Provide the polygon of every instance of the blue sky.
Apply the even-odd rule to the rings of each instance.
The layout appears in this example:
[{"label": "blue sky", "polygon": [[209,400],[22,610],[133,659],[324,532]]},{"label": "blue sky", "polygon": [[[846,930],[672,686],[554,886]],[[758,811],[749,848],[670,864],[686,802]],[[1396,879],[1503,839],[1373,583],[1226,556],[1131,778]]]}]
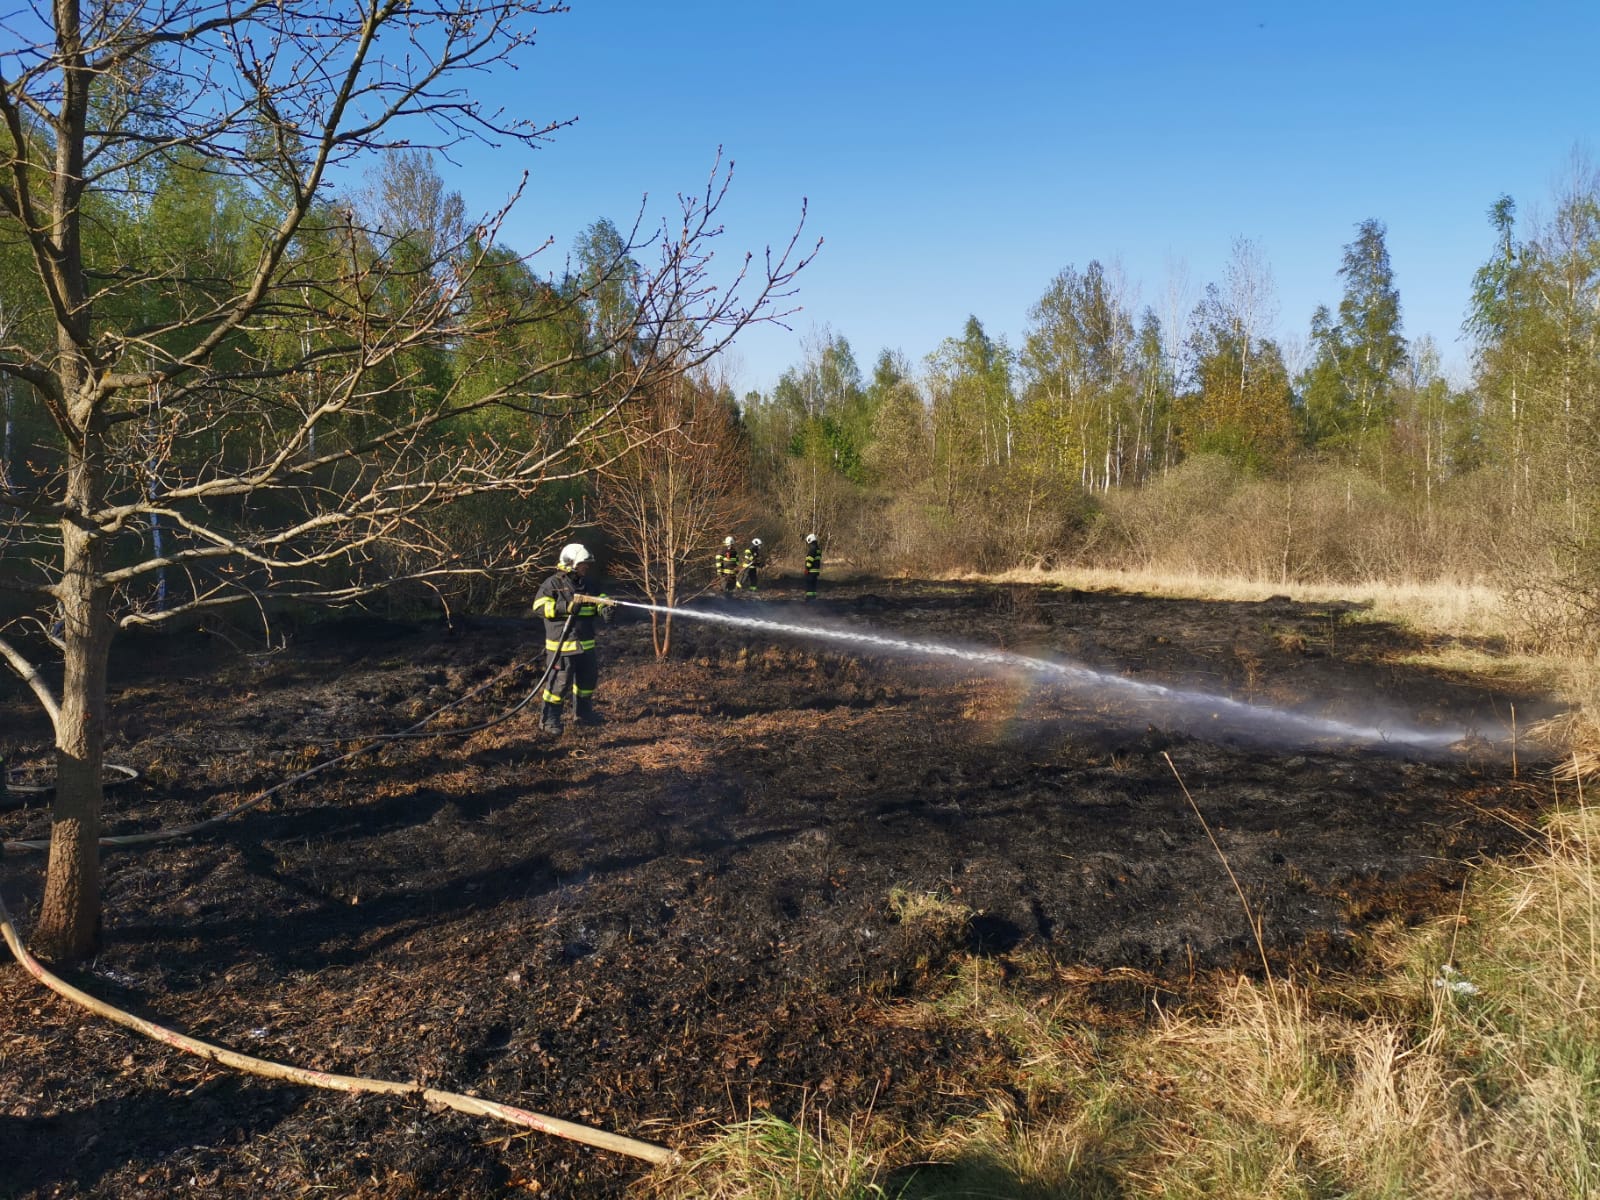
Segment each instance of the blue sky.
[{"label": "blue sky", "polygon": [[1144,303],[1163,314],[1177,278],[1191,306],[1206,282],[1222,280],[1236,237],[1251,238],[1273,273],[1280,338],[1303,342],[1314,306],[1340,299],[1339,258],[1364,218],[1384,221],[1408,336],[1434,335],[1453,374],[1465,377],[1466,348],[1458,339],[1471,276],[1492,245],[1487,208],[1508,192],[1526,217],[1544,208],[1576,151],[1595,152],[1600,113],[1594,54],[1600,43],[1600,3],[1533,0],[1529,3],[1147,4],[876,2],[794,5],[728,0],[573,0],[572,12],[543,19],[539,44],[516,74],[483,80],[483,90],[534,119],[579,118],[537,153],[470,153],[448,177],[474,207],[494,205],[527,166],[532,179],[503,239],[524,250],[553,235],[562,257],[581,228],[602,215],[626,227],[647,192],[653,220],[670,213],[675,193],[702,187],[719,147],[736,163],[721,254],[728,261],[786,240],[807,200],[807,235],[826,244],[802,278],[793,330],[750,330],[737,345],[739,388],[769,389],[820,328],[847,337],[865,373],[885,346],[919,361],[976,314],[990,334],[1020,346],[1031,306],[1063,267],[1115,262]]}]

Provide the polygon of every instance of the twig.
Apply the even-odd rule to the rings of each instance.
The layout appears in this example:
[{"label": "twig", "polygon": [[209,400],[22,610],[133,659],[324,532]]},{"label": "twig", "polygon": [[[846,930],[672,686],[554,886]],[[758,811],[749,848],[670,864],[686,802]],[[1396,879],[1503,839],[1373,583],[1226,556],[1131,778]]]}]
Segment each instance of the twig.
[{"label": "twig", "polygon": [[1455,952],[1457,940],[1463,920],[1465,894],[1467,889],[1468,877],[1464,876],[1462,882],[1458,899],[1458,908],[1446,961],[1453,969],[1455,965]]},{"label": "twig", "polygon": [[1268,982],[1273,983],[1273,974],[1265,951],[1260,919],[1252,912],[1242,887],[1229,862],[1196,804],[1168,752],[1163,751],[1162,756],[1168,763],[1185,797],[1218,855],[1235,888],[1250,924]]}]

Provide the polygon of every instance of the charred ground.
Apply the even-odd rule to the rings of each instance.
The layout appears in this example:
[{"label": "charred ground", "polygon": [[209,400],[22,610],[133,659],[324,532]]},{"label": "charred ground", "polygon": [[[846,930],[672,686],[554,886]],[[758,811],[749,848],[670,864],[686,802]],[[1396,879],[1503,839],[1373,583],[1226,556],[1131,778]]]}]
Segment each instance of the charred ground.
[{"label": "charred ground", "polygon": [[[1152,715],[1107,692],[1068,692],[1023,675],[680,620],[670,662],[655,662],[645,624],[625,617],[602,635],[604,728],[541,739],[533,709],[471,735],[395,743],[308,782],[205,839],[107,855],[105,952],[75,979],[88,990],[187,1031],[270,1059],[464,1090],[686,1149],[721,1123],[759,1113],[868,1108],[918,1124],[962,1116],[1014,1053],[1002,1037],[944,1023],[907,1003],[935,991],[961,955],[984,955],[1028,987],[1076,996],[1083,1021],[1135,1021],[1153,997],[1185,997],[1209,971],[1260,967],[1250,922],[1182,787],[1187,786],[1261,921],[1270,956],[1303,970],[1352,965],[1372,924],[1447,911],[1469,862],[1517,848],[1541,793],[1514,780],[1507,755],[1470,745],[1431,755],[1396,747],[1266,743],[1197,711]],[[72,1008],[10,966],[0,976],[0,1196],[45,1196],[526,1194],[621,1195],[642,1172],[633,1162],[388,1099],[355,1099],[243,1078],[173,1054]],[[445,624],[344,620],[306,628],[266,655],[195,634],[118,644],[110,756],[144,772],[140,783],[111,793],[111,832],[177,825],[217,811],[369,735],[396,730],[503,671],[479,703],[444,719],[462,727],[509,708],[534,684],[539,633],[529,621],[481,618]],[[1542,698],[1405,664],[1419,637],[1332,605],[1202,602],[1015,586],[880,582],[835,590],[811,608],[764,598],[759,615],[1048,655],[1261,704],[1504,736],[1513,704],[1522,723],[1539,715]],[[45,764],[48,733],[24,691],[0,692],[0,744]],[[25,926],[42,884],[43,856],[0,860],[0,887]],[[895,892],[963,904],[972,920],[936,927],[896,919]],[[39,804],[0,812],[6,837],[43,836],[49,817]]]}]

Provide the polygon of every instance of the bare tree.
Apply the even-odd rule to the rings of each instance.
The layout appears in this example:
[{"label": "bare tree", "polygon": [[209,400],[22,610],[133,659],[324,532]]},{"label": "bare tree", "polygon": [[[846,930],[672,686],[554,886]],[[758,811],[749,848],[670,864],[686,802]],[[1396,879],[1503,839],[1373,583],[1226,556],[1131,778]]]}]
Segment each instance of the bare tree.
[{"label": "bare tree", "polygon": [[[428,581],[502,565],[440,534],[439,509],[474,497],[523,496],[589,469],[589,452],[637,397],[658,395],[753,321],[775,319],[804,260],[796,241],[715,281],[709,262],[729,173],[720,164],[655,237],[635,228],[598,282],[630,273],[627,313],[592,321],[593,286],[538,278],[524,260],[495,244],[501,214],[438,222],[428,236],[381,230],[332,186],[390,150],[447,150],[471,139],[531,148],[567,123],[517,121],[482,105],[472,81],[531,49],[536,18],[563,10],[558,0],[135,0],[130,4],[56,0],[0,15],[0,224],[29,250],[30,277],[2,280],[6,313],[30,313],[0,343],[0,375],[26,385],[56,439],[33,476],[0,495],[26,532],[27,587],[61,657],[59,696],[23,636],[0,629],[0,654],[32,688],[55,724],[57,779],[50,860],[35,945],[47,957],[70,960],[93,949],[101,908],[98,857],[107,664],[114,631],[278,594],[302,599],[349,600],[400,576]],[[154,580],[182,581],[157,608]]]},{"label": "bare tree", "polygon": [[[599,523],[626,551],[616,567],[617,576],[637,584],[651,603],[673,609],[695,586],[695,580],[710,563],[717,539],[748,515],[748,453],[737,426],[737,416],[727,388],[704,376],[681,375],[660,386],[637,410],[627,432],[633,443],[601,472],[599,483]],[[652,634],[657,658],[665,658],[670,650],[672,614],[651,612]]]}]

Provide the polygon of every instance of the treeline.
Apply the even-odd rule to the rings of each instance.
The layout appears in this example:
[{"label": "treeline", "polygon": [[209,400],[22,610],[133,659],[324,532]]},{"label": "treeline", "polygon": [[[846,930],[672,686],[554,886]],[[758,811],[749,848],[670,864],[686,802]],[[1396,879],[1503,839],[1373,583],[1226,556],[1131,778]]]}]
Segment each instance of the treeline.
[{"label": "treeline", "polygon": [[[364,402],[310,423],[307,453],[368,434],[363,427],[453,401],[492,394],[501,380],[526,375],[524,394],[587,395],[608,376],[615,348],[608,335],[633,315],[628,307],[639,265],[615,225],[599,219],[578,239],[557,274],[540,275],[530,258],[494,241],[494,229],[471,223],[460,195],[448,188],[429,153],[399,150],[378,158],[365,186],[314,201],[274,268],[264,312],[255,321],[226,328],[211,355],[229,386],[213,385],[205,441],[186,458],[227,463],[231,444],[266,440],[271,431],[247,429],[228,412],[249,400],[251,420],[268,419],[242,377],[275,383],[276,425],[297,427],[320,408],[330,409],[356,355],[365,354]],[[250,286],[283,198],[215,168],[215,164],[182,146],[145,159],[127,189],[87,193],[82,201],[83,253],[92,291],[83,301],[129,376],[143,363],[150,378],[136,381],[150,418],[140,436],[153,437],[175,405],[147,392],[165,382],[160,370],[182,362],[222,324],[222,301]],[[60,325],[32,250],[13,217],[0,211],[0,389],[5,405],[4,467],[9,484],[48,473],[61,455],[45,389],[35,386],[35,364],[50,361]],[[451,429],[458,439],[485,432],[509,437],[536,423],[486,409]],[[185,388],[170,399],[192,404],[195,393]]]},{"label": "treeline", "polygon": [[1061,270],[1034,305],[1020,347],[990,337],[976,317],[917,364],[885,350],[864,373],[844,335],[823,333],[769,394],[749,394],[742,407],[756,487],[780,537],[817,529],[827,542],[864,565],[905,572],[1080,563],[1201,569],[1281,581],[1489,578],[1521,588],[1546,617],[1585,615],[1599,571],[1594,540],[1600,440],[1600,178],[1580,170],[1546,221],[1520,226],[1509,197],[1494,204],[1484,263],[1471,280],[1472,382],[1462,389],[1444,378],[1432,339],[1407,340],[1382,222],[1361,221],[1339,267],[1343,296],[1314,313],[1298,370],[1269,332],[1270,276],[1248,242],[1238,242],[1226,279],[1206,287],[1198,304],[1168,320],[1131,304],[1127,286],[1099,262]]},{"label": "treeline", "polygon": [[[1487,578],[1517,589],[1540,626],[1557,635],[1593,624],[1600,422],[1600,181],[1580,169],[1544,221],[1521,223],[1509,197],[1494,203],[1464,325],[1473,346],[1471,383],[1453,387],[1430,338],[1408,340],[1381,221],[1361,221],[1339,267],[1343,295],[1314,313],[1296,363],[1272,336],[1270,273],[1249,242],[1237,242],[1229,269],[1187,312],[1136,307],[1128,283],[1097,261],[1060,270],[1032,307],[1020,346],[990,337],[976,317],[917,363],[885,349],[865,372],[844,335],[822,332],[769,393],[736,398],[705,366],[659,373],[659,384],[630,378],[629,362],[673,356],[673,337],[704,333],[641,295],[637,240],[598,220],[550,276],[473,226],[426,154],[392,152],[364,191],[319,202],[290,244],[267,305],[208,352],[221,370],[164,398],[161,370],[151,369],[113,443],[111,497],[137,498],[144,518],[120,529],[109,561],[129,564],[128,607],[153,607],[175,587],[190,599],[227,586],[196,557],[178,581],[159,567],[186,527],[285,527],[359,489],[350,448],[418,423],[407,487],[438,487],[449,463],[453,502],[409,514],[405,527],[300,565],[299,591],[331,593],[427,568],[456,603],[491,603],[504,592],[473,564],[503,568],[619,503],[618,478],[660,483],[668,473],[627,459],[677,439],[670,461],[717,446],[716,501],[700,535],[717,540],[729,514],[747,514],[779,553],[797,554],[804,532],[818,531],[831,557],[876,571],[921,572],[1078,564],[1224,573],[1277,582]],[[91,194],[86,246],[97,317],[153,368],[179,361],[212,332],[215,299],[246,287],[279,197],[242,187],[181,148],[139,164],[136,188]],[[0,372],[5,412],[0,488],[48,495],[67,458],[45,396],[18,370]],[[16,363],[48,361],[58,328],[24,237],[0,238],[0,340]],[[708,557],[676,527],[666,557],[649,542],[687,501],[642,497],[628,492],[630,530],[608,529],[623,573],[643,578]],[[18,503],[8,510],[0,551],[13,564],[52,560],[60,522]],[[458,475],[481,442],[549,466],[479,494]],[[249,473],[284,445],[311,468],[250,488]],[[166,489],[234,477],[247,482],[189,501],[161,502]],[[584,435],[585,421],[617,400],[617,419]],[[186,503],[205,510],[192,521],[162,516]]]}]

